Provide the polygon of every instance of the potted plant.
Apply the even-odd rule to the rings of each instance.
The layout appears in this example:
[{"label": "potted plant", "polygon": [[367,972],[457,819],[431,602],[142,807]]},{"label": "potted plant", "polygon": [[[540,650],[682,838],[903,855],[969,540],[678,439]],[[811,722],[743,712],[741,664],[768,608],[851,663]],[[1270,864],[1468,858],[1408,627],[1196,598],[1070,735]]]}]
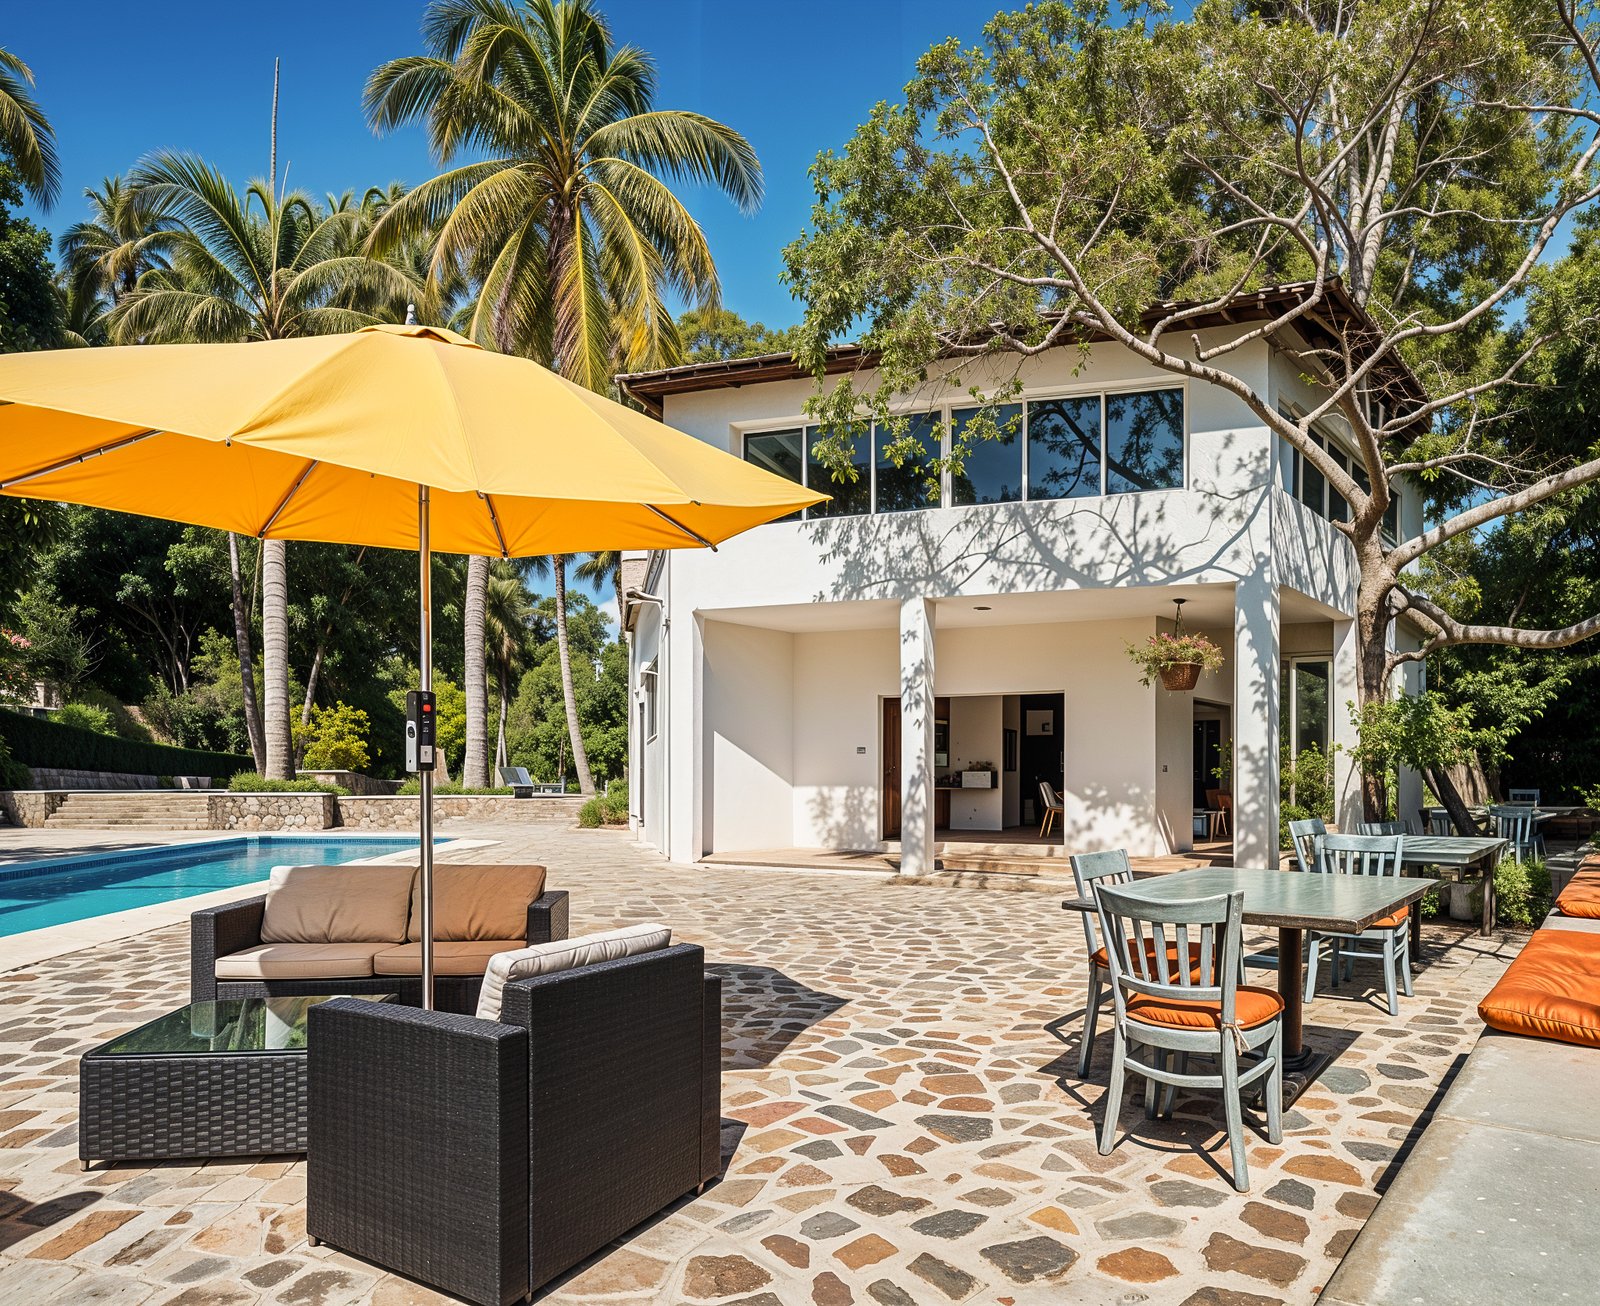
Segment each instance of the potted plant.
[{"label": "potted plant", "polygon": [[1127,646],[1128,657],[1142,670],[1141,681],[1148,686],[1159,680],[1164,689],[1174,691],[1188,691],[1195,687],[1202,671],[1215,672],[1223,666],[1223,654],[1220,648],[1204,635],[1184,633],[1180,628],[1176,633],[1158,632],[1148,637],[1144,642]]}]

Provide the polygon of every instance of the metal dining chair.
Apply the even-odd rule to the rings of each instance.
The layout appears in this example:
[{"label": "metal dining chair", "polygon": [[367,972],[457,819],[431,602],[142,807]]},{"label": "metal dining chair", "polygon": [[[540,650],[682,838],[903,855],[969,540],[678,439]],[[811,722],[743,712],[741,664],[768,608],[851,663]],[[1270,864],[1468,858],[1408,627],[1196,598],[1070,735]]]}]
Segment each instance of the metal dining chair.
[{"label": "metal dining chair", "polygon": [[1383,836],[1406,835],[1410,833],[1406,822],[1399,820],[1385,821],[1358,822],[1356,828],[1356,834],[1363,836]]},{"label": "metal dining chair", "polygon": [[1312,869],[1314,858],[1314,843],[1317,838],[1327,833],[1325,824],[1319,817],[1300,820],[1291,820],[1288,825],[1292,847],[1298,870],[1305,873]]},{"label": "metal dining chair", "polygon": [[[1358,934],[1313,932],[1307,938],[1308,953],[1305,986],[1305,1001],[1314,999],[1322,943],[1333,945],[1333,987],[1338,987],[1341,968],[1349,975],[1356,960],[1382,960],[1389,1015],[1398,1017],[1397,973],[1407,997],[1413,996],[1410,956],[1407,935],[1410,907],[1404,907],[1378,920]],[[1403,854],[1403,839],[1394,835],[1328,835],[1316,841],[1316,867],[1321,873],[1400,876]],[[1375,950],[1363,948],[1362,944],[1378,944]]]},{"label": "metal dining chair", "polygon": [[[1249,1191],[1241,1094],[1260,1081],[1265,1089],[1267,1138],[1275,1144],[1282,1140],[1282,1000],[1274,990],[1239,984],[1243,892],[1162,903],[1139,895],[1135,888],[1100,881],[1094,884],[1100,927],[1106,941],[1115,1013],[1113,1060],[1098,1141],[1101,1156],[1113,1151],[1125,1077],[1129,1070],[1163,1086],[1157,1114],[1169,1114],[1176,1088],[1213,1089],[1222,1092],[1234,1187],[1241,1192]],[[1190,1054],[1214,1057],[1215,1073],[1190,1073]],[[1186,954],[1198,948],[1198,967],[1173,967],[1169,958]]]},{"label": "metal dining chair", "polygon": [[1449,814],[1442,809],[1420,809],[1419,815],[1422,828],[1432,837],[1451,837],[1456,833]]},{"label": "metal dining chair", "polygon": [[[1109,965],[1107,950],[1099,936],[1095,914],[1086,911],[1082,915],[1089,962],[1088,988],[1078,1067],[1079,1079],[1087,1078],[1104,990],[1109,983]],[[1070,855],[1069,860],[1079,897],[1093,901],[1095,884],[1122,886],[1133,884],[1133,875],[1126,851],[1119,849],[1087,854]],[[1191,966],[1198,964],[1198,950],[1191,949]],[[1175,964],[1177,953],[1169,959]]]},{"label": "metal dining chair", "polygon": [[1505,805],[1490,808],[1488,814],[1496,836],[1510,843],[1513,856],[1519,865],[1528,857],[1545,855],[1544,841],[1538,830],[1534,807]]},{"label": "metal dining chair", "polygon": [[1537,807],[1541,800],[1541,790],[1537,788],[1514,788],[1507,791],[1507,802],[1511,805],[1519,805],[1524,804]]}]

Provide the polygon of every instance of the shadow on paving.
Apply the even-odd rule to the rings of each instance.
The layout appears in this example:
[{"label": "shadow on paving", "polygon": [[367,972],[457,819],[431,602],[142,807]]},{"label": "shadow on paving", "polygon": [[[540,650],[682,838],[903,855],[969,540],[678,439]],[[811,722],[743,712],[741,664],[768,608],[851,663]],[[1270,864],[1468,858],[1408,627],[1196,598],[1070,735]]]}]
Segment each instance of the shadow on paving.
[{"label": "shadow on paving", "polygon": [[29,1203],[8,1192],[0,1192],[0,1252],[36,1234],[41,1230],[69,1220],[102,1199],[103,1193],[85,1190],[67,1193],[42,1203]]},{"label": "shadow on paving", "polygon": [[810,1027],[847,1005],[846,998],[812,989],[773,967],[722,963],[707,965],[706,970],[721,977],[723,1030],[722,1071],[760,1067],[768,1065]]}]

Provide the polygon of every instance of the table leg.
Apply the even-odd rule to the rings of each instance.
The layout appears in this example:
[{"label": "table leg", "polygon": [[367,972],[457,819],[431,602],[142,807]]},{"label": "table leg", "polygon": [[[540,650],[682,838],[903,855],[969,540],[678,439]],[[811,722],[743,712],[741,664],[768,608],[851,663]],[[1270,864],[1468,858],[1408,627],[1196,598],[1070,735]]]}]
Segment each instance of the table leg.
[{"label": "table leg", "polygon": [[1409,915],[1408,942],[1412,963],[1420,962],[1421,957],[1421,938],[1422,910],[1420,900],[1412,905]]},{"label": "table leg", "polygon": [[1486,858],[1482,863],[1481,875],[1483,883],[1482,906],[1482,917],[1480,929],[1480,936],[1488,936],[1492,934],[1496,915],[1494,876],[1495,862]]},{"label": "table leg", "polygon": [[1279,933],[1278,962],[1278,990],[1284,1004],[1284,1067],[1286,1072],[1304,1069],[1314,1059],[1304,1046],[1303,1033],[1303,994],[1304,984],[1303,961],[1304,938],[1302,929],[1280,928]]}]

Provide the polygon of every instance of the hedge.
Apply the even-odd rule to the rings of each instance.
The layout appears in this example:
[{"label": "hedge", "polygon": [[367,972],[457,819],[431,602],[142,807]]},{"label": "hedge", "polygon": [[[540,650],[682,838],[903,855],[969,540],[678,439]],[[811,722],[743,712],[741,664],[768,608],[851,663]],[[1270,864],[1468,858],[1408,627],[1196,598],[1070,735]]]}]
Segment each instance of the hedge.
[{"label": "hedge", "polygon": [[4,738],[15,760],[29,767],[156,776],[205,776],[222,781],[255,765],[251,757],[178,748],[124,739],[0,708],[0,737]]}]

